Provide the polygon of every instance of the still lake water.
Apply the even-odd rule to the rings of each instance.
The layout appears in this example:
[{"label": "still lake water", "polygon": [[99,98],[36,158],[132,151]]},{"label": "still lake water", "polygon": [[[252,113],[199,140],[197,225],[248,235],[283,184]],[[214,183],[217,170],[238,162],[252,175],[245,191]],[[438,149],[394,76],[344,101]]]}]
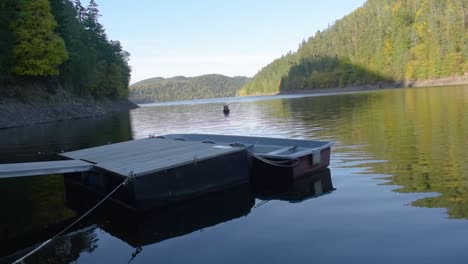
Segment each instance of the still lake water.
[{"label": "still lake water", "polygon": [[[238,100],[230,102],[231,114],[226,117],[222,114],[222,102],[166,105],[143,107],[121,115],[98,119],[70,121],[25,128],[0,130],[0,163],[56,159],[55,153],[144,137],[172,133],[198,133],[231,134],[333,141],[330,170],[323,172],[318,181],[326,194],[317,193],[317,179],[304,181],[310,188],[290,188],[287,194],[263,195],[245,186],[159,210],[143,218],[129,216],[105,206],[83,221],[68,234],[27,259],[27,263],[344,263],[468,263],[468,86],[400,89],[326,96],[271,98],[264,100]],[[51,237],[92,205],[82,194],[68,188],[62,175],[0,180],[0,262],[8,263],[22,256],[39,243]]]}]

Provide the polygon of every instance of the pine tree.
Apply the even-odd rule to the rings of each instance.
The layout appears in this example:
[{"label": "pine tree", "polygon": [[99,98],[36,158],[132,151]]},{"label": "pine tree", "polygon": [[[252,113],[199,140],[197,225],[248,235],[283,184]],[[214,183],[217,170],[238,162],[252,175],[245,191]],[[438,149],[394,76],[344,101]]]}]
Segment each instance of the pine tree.
[{"label": "pine tree", "polygon": [[76,13],[76,17],[78,20],[78,21],[82,23],[84,21],[85,17],[85,13],[86,9],[82,6],[80,0],[73,0],[74,10],[75,8]]},{"label": "pine tree", "polygon": [[100,38],[104,39],[106,38],[105,31],[103,27],[99,22],[98,20],[100,15],[99,14],[98,6],[96,2],[94,0],[90,0],[90,2],[87,8],[86,7],[86,12],[84,20],[84,24],[86,29],[94,33],[94,34]]}]

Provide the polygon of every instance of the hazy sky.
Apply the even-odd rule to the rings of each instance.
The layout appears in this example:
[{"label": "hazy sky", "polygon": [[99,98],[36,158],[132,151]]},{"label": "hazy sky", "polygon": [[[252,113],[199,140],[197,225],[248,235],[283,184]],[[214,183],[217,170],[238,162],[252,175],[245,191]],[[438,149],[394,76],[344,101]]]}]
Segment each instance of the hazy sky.
[{"label": "hazy sky", "polygon": [[[289,51],[295,51],[302,40],[314,35],[316,31],[324,29],[333,22],[363,5],[365,0],[238,0],[231,1],[209,0],[96,0],[101,14],[100,21],[104,26],[110,39],[120,41],[125,49],[131,53],[130,64],[132,68],[132,83],[144,79],[154,77],[170,77],[178,75],[191,76],[213,73],[223,74],[229,76],[253,76],[264,66]],[[88,0],[82,0],[83,5],[87,5]]]}]

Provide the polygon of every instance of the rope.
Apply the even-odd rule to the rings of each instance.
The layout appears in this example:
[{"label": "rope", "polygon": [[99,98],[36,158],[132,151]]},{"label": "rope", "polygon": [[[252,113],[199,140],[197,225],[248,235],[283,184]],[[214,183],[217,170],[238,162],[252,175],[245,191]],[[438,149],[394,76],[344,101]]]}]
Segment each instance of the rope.
[{"label": "rope", "polygon": [[132,256],[130,260],[129,259],[128,264],[134,260],[132,259],[135,259],[138,254],[142,251],[142,247],[138,246],[140,247],[135,248],[135,250],[132,254]]},{"label": "rope", "polygon": [[123,181],[106,196],[90,209],[85,213],[65,228],[61,231],[59,232],[51,238],[43,242],[43,243],[33,250],[29,252],[29,253],[13,262],[13,264],[21,263],[22,262],[27,258],[32,255],[51,242],[60,236],[77,223],[85,217],[94,210],[106,200],[113,194],[121,187],[127,185],[130,180],[133,179],[133,173],[132,171],[129,177],[128,177]]},{"label": "rope", "polygon": [[255,209],[259,207],[272,200],[273,198],[271,197],[266,200],[264,200],[255,205],[252,209]]},{"label": "rope", "polygon": [[[256,153],[250,152],[249,151],[250,155],[251,155],[257,159],[271,165],[281,167],[288,167],[286,168],[294,167],[301,161],[297,158],[295,159],[280,161],[276,161],[267,159],[255,154]],[[294,161],[294,163],[290,164],[284,164],[289,162],[291,161]]]},{"label": "rope", "polygon": [[282,196],[285,195],[292,193],[294,192],[284,192],[282,193],[278,193],[270,196],[265,199],[254,205],[252,209],[255,209],[267,203],[268,202],[272,201],[274,199]]}]

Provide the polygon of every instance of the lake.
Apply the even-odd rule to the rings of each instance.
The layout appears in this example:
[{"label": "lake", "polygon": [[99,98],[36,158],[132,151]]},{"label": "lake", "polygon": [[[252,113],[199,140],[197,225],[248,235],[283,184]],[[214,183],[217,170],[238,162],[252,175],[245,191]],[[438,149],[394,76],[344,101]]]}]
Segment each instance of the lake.
[{"label": "lake", "polygon": [[[264,194],[248,184],[158,210],[143,218],[124,214],[109,204],[99,208],[64,236],[43,248],[27,259],[26,263],[343,263],[468,263],[468,86],[411,88],[322,96],[306,96],[229,99],[230,115],[225,117],[222,112],[223,101],[214,101],[146,106],[122,114],[95,119],[67,121],[22,128],[0,129],[0,163],[57,159],[56,153],[145,137],[173,133],[204,133],[261,136],[333,141],[330,168],[313,179],[306,179],[284,192]],[[10,263],[57,233],[94,204],[92,198],[68,186],[62,174],[0,180],[0,205],[3,211],[0,220],[0,263]]]}]

